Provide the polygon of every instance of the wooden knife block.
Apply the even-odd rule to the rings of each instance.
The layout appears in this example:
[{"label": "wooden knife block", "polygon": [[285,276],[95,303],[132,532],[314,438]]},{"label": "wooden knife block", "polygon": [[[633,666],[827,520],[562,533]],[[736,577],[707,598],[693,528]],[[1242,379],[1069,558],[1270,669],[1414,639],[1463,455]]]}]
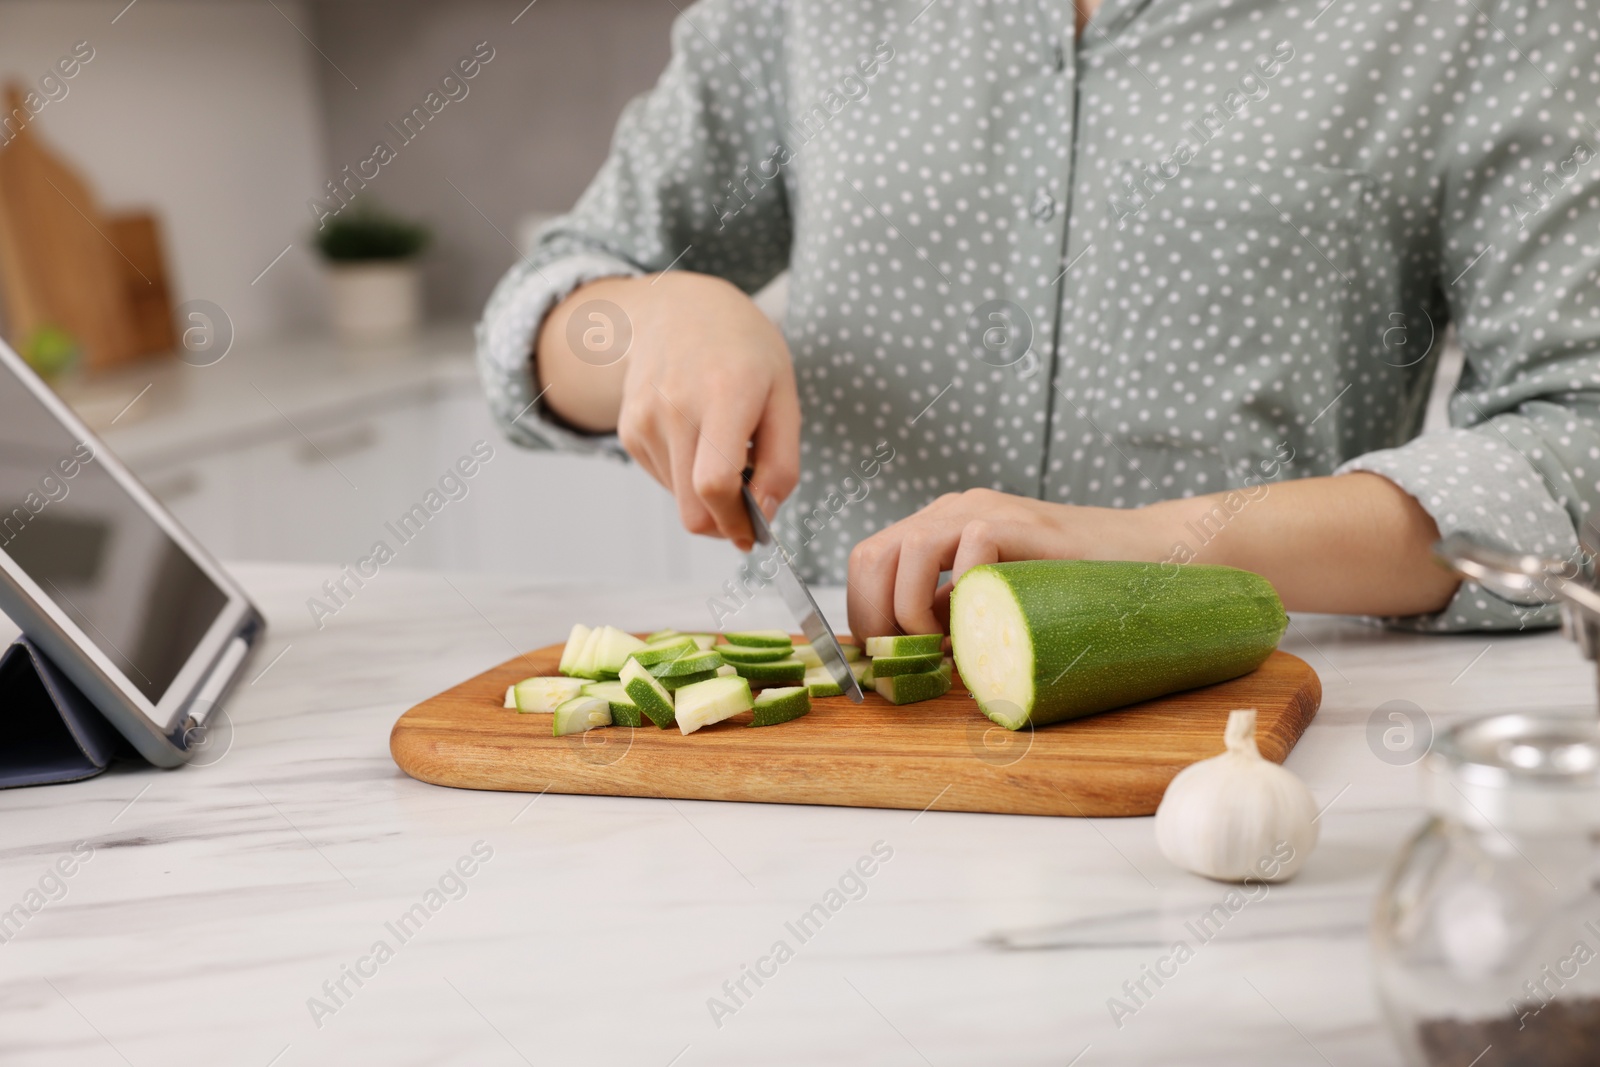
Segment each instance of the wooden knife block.
[{"label": "wooden knife block", "polygon": [[[174,349],[176,336],[157,219],[147,212],[108,215],[100,209],[87,183],[42,143],[31,121],[0,148],[0,295],[4,304],[6,333],[13,347],[21,348],[38,327],[52,325],[66,330],[81,346],[85,368],[93,374]],[[20,87],[12,83],[6,87],[6,116],[28,114]]]}]

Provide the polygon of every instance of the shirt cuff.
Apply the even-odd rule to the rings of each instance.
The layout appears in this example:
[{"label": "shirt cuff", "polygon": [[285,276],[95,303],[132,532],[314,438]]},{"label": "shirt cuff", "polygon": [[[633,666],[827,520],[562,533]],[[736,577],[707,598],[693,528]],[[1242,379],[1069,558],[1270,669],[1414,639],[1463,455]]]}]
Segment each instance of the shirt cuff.
[{"label": "shirt cuff", "polygon": [[[1518,551],[1559,559],[1577,559],[1579,548],[1570,514],[1550,494],[1538,469],[1508,443],[1477,430],[1455,429],[1422,436],[1401,447],[1368,453],[1339,466],[1336,475],[1362,470],[1384,476],[1417,500],[1435,521],[1442,537],[1460,533]],[[1390,627],[1426,632],[1535,629],[1559,625],[1560,611],[1556,604],[1518,605],[1492,594],[1474,582],[1463,580],[1451,602],[1437,614],[1378,619]]]},{"label": "shirt cuff", "polygon": [[644,272],[625,260],[600,253],[577,253],[536,265],[526,260],[513,267],[497,286],[476,329],[477,364],[491,412],[509,440],[524,447],[627,457],[615,434],[590,435],[562,426],[543,410],[532,358],[535,338],[547,314],[580,285],[605,277],[638,276]]}]

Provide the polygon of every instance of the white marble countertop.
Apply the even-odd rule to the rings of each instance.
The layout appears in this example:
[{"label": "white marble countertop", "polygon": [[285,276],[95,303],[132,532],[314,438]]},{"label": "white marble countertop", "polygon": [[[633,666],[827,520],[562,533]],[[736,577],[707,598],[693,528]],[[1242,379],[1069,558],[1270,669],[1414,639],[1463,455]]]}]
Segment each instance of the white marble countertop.
[{"label": "white marble countertop", "polygon": [[[271,639],[230,708],[233,742],[215,763],[168,772],[126,764],[85,783],[0,793],[0,910],[22,900],[74,846],[93,854],[0,950],[0,1063],[22,1065],[582,1064],[693,1067],[716,1064],[1007,1065],[1393,1065],[1399,1061],[1382,1027],[1368,972],[1367,921],[1384,867],[1421,819],[1416,768],[1382,761],[1366,741],[1373,710],[1391,700],[1414,701],[1436,725],[1495,710],[1592,706],[1593,671],[1555,634],[1446,638],[1383,633],[1337,619],[1299,618],[1283,644],[1316,666],[1326,687],[1323,708],[1289,762],[1326,805],[1320,846],[1299,878],[1239,913],[1119,1029],[1106,1003],[1228,890],[1170,867],[1157,852],[1149,819],[1087,820],[453,791],[408,780],[389,759],[388,728],[405,707],[521,650],[560,639],[574,618],[641,628],[703,624],[705,590],[614,591],[538,586],[495,578],[386,571],[319,633],[303,604],[325,575],[318,568],[254,565],[235,568],[271,619]],[[865,889],[802,943],[785,926],[824,897],[874,844],[883,855]],[[794,952],[718,1026],[707,1005],[782,938]],[[464,856],[472,871],[427,913],[428,895]],[[420,902],[428,917],[401,942],[389,926]],[[751,607],[750,626],[785,623],[777,604]],[[381,939],[394,951],[380,963],[368,955]]]}]

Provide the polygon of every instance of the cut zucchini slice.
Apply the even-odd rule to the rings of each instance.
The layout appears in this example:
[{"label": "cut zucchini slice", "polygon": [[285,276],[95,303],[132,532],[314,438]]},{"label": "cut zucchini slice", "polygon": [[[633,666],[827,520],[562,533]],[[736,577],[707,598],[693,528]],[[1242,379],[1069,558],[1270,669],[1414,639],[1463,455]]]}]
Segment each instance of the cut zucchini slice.
[{"label": "cut zucchini slice", "polygon": [[840,642],[840,647],[846,662],[856,662],[863,658],[863,649],[858,645],[842,642]]},{"label": "cut zucchini slice", "polygon": [[718,677],[719,668],[686,675],[658,678],[659,683],[668,691],[673,692],[696,683]]},{"label": "cut zucchini slice", "polygon": [[792,641],[790,635],[784,631],[774,629],[742,632],[731,632],[723,635],[728,643],[750,647],[774,647],[786,649],[792,648]]},{"label": "cut zucchini slice", "polygon": [[714,671],[723,664],[723,659],[718,652],[710,650],[695,650],[687,654],[653,664],[646,664],[646,669],[659,678],[677,677],[710,671]]},{"label": "cut zucchini slice", "polygon": [[642,727],[643,717],[640,710],[628,694],[623,684],[619,681],[585,683],[580,695],[602,698],[608,702],[614,725],[633,727]]},{"label": "cut zucchini slice", "polygon": [[823,666],[822,660],[811,644],[807,643],[794,645],[792,657],[802,662],[809,669]]},{"label": "cut zucchini slice", "polygon": [[753,663],[733,663],[734,668],[740,676],[755,682],[770,685],[797,685],[803,683],[806,667],[799,660],[786,659],[771,662]]},{"label": "cut zucchini slice", "polygon": [[663,629],[647,635],[644,639],[647,644],[651,644],[663,641],[672,638],[680,636],[680,632],[672,629]]},{"label": "cut zucchini slice", "polygon": [[826,669],[818,667],[807,670],[804,676],[804,683],[812,698],[843,696],[843,690]]},{"label": "cut zucchini slice", "polygon": [[552,730],[554,737],[584,732],[599,727],[611,726],[613,720],[608,700],[597,697],[579,696],[560,705],[554,712]]},{"label": "cut zucchini slice", "polygon": [[717,643],[718,639],[718,635],[709,633],[692,633],[684,635],[692,638],[701,650],[711,650]]},{"label": "cut zucchini slice", "polygon": [[662,729],[670,728],[674,723],[675,715],[673,695],[641,665],[631,659],[623,668],[620,680],[627,694],[641,712]]},{"label": "cut zucchini slice", "polygon": [[503,707],[509,709],[516,709],[517,706],[515,698],[515,683],[507,688],[504,700]]},{"label": "cut zucchini slice", "polygon": [[790,721],[806,714],[811,710],[811,698],[806,686],[769,688],[756,695],[753,702],[754,716],[750,726],[770,726]]},{"label": "cut zucchini slice", "polygon": [[737,675],[737,670],[733,665],[725,663],[715,671],[715,676],[724,677]]},{"label": "cut zucchini slice", "polygon": [[871,661],[865,659],[848,663],[849,668],[855,676],[858,683],[863,689],[872,687],[875,678]]},{"label": "cut zucchini slice", "polygon": [[558,671],[563,674],[571,675],[571,670],[585,646],[586,641],[591,633],[591,628],[583,624],[579,623],[573,625],[559,661]]},{"label": "cut zucchini slice", "polygon": [[677,723],[681,732],[686,735],[710,724],[721,721],[753,707],[753,700],[749,684],[743,677],[713,678],[684,688],[676,694],[675,707]]},{"label": "cut zucchini slice", "polygon": [[573,658],[569,666],[562,669],[564,673],[574,677],[594,679],[598,677],[594,670],[596,652],[605,627],[596,627],[588,633],[582,646]]},{"label": "cut zucchini slice", "polygon": [[941,656],[936,652],[931,654],[924,654],[897,656],[882,656],[873,658],[871,663],[874,679],[938,670],[941,663]]},{"label": "cut zucchini slice", "polygon": [[949,691],[952,685],[951,677],[942,668],[926,672],[879,678],[875,680],[874,687],[878,694],[895,705],[902,705],[932,699],[943,695]]},{"label": "cut zucchini slice", "polygon": [[789,658],[790,652],[784,648],[770,647],[749,647],[731,644],[718,645],[715,651],[728,663],[744,663],[769,662]]},{"label": "cut zucchini slice", "polygon": [[645,642],[615,627],[607,626],[603,628],[603,636],[597,646],[593,669],[598,675],[609,678],[617,678],[623,666],[630,655],[645,647]]},{"label": "cut zucchini slice", "polygon": [[693,640],[684,634],[660,641],[647,643],[643,647],[632,653],[631,657],[642,665],[647,666],[675,659],[699,650]]},{"label": "cut zucchini slice", "polygon": [[548,676],[527,678],[512,687],[513,706],[523,713],[552,713],[561,703],[579,696],[586,683],[581,679],[565,677]]},{"label": "cut zucchini slice", "polygon": [[923,654],[939,654],[944,635],[940,634],[887,636],[869,638],[866,642],[866,654],[871,658],[886,657],[899,657]]}]

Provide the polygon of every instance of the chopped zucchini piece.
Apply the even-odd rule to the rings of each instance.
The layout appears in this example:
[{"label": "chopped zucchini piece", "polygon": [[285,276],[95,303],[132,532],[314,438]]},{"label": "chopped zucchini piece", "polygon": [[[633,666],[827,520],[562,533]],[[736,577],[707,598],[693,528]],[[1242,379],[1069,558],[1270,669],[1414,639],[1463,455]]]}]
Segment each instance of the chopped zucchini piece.
[{"label": "chopped zucchini piece", "polygon": [[647,666],[675,659],[698,650],[693,640],[684,634],[664,640],[650,643],[632,653],[631,657],[642,665]]},{"label": "chopped zucchini piece", "polygon": [[791,656],[806,665],[810,669],[823,666],[820,656],[810,643],[802,643],[794,646]]},{"label": "chopped zucchini piece", "polygon": [[709,633],[692,633],[685,635],[693,639],[697,645],[702,650],[711,650],[717,643],[718,639],[718,635]]},{"label": "chopped zucchini piece", "polygon": [[727,633],[723,636],[728,643],[750,647],[774,647],[786,649],[792,648],[791,636],[783,630],[765,630]]},{"label": "chopped zucchini piece", "polygon": [[558,668],[560,673],[569,675],[591,633],[591,628],[583,624],[579,623],[573,625],[561,656]]},{"label": "chopped zucchini piece", "polygon": [[715,651],[728,663],[738,663],[770,662],[790,657],[789,650],[773,647],[749,647],[731,644],[718,645]]},{"label": "chopped zucchini piece", "polygon": [[680,636],[680,632],[672,629],[664,629],[647,635],[644,639],[647,644],[651,644],[663,641]]},{"label": "chopped zucchini piece", "polygon": [[685,735],[713,723],[718,722],[752,708],[753,700],[748,682],[742,677],[714,678],[686,687],[678,692],[675,699],[676,718],[680,731]]},{"label": "chopped zucchini piece", "polygon": [[669,691],[675,691],[690,685],[717,677],[720,668],[686,675],[658,678],[663,688]]},{"label": "chopped zucchini piece", "polygon": [[902,705],[932,699],[947,693],[952,685],[951,677],[941,668],[926,672],[879,678],[875,680],[874,687],[878,694],[895,705]]},{"label": "chopped zucchini piece", "polygon": [[695,650],[687,654],[657,663],[644,665],[650,672],[659,678],[676,677],[714,670],[724,664],[719,652],[707,650]]},{"label": "chopped zucchini piece", "polygon": [[515,698],[515,684],[507,687],[504,700],[503,707],[509,709],[516,709],[517,706]]},{"label": "chopped zucchini piece", "polygon": [[931,654],[874,657],[871,662],[874,678],[891,677],[937,670],[941,663],[941,656],[936,652]]},{"label": "chopped zucchini piece", "polygon": [[614,725],[633,727],[642,727],[643,717],[635,702],[629,697],[623,684],[619,681],[591,682],[583,686],[581,695],[596,697],[607,700]]},{"label": "chopped zucchini piece", "polygon": [[863,649],[858,645],[842,642],[840,642],[840,647],[846,662],[855,662],[862,659],[863,655]]},{"label": "chopped zucchini piece", "polygon": [[849,662],[849,668],[855,676],[858,683],[863,689],[872,687],[875,677],[870,659]]},{"label": "chopped zucchini piece", "polygon": [[715,676],[737,676],[737,669],[732,665],[726,663],[716,669]]},{"label": "chopped zucchini piece", "polygon": [[750,726],[768,726],[790,721],[806,714],[811,710],[811,697],[805,686],[766,689],[756,696],[753,702],[754,716]]},{"label": "chopped zucchini piece", "polygon": [[771,662],[753,663],[734,663],[733,665],[740,676],[755,682],[770,685],[796,685],[803,682],[806,668],[799,660],[786,659]]},{"label": "chopped zucchini piece", "polygon": [[552,713],[561,703],[579,696],[586,683],[582,679],[552,676],[527,678],[513,686],[513,706],[523,713]]},{"label": "chopped zucchini piece", "polygon": [[804,684],[813,698],[842,696],[843,691],[839,684],[835,681],[825,668],[818,667],[807,670],[804,676]]},{"label": "chopped zucchini piece", "polygon": [[597,697],[579,696],[558,706],[554,712],[552,730],[554,737],[584,732],[598,727],[610,726],[613,720],[608,700]]},{"label": "chopped zucchini piece", "polygon": [[587,635],[581,648],[573,658],[569,666],[561,670],[572,677],[594,679],[599,677],[594,668],[596,653],[605,627],[596,627]]},{"label": "chopped zucchini piece", "polygon": [[627,694],[641,712],[660,728],[665,729],[674,725],[675,713],[673,695],[641,665],[631,659],[624,667],[621,673],[621,682]]},{"label": "chopped zucchini piece", "polygon": [[601,676],[614,679],[619,676],[621,669],[631,654],[645,647],[645,642],[615,627],[607,626],[603,628],[604,635],[597,646],[593,670]]},{"label": "chopped zucchini piece", "polygon": [[869,638],[866,642],[866,654],[871,658],[886,657],[899,657],[923,654],[939,654],[944,635],[940,634],[887,636]]}]

